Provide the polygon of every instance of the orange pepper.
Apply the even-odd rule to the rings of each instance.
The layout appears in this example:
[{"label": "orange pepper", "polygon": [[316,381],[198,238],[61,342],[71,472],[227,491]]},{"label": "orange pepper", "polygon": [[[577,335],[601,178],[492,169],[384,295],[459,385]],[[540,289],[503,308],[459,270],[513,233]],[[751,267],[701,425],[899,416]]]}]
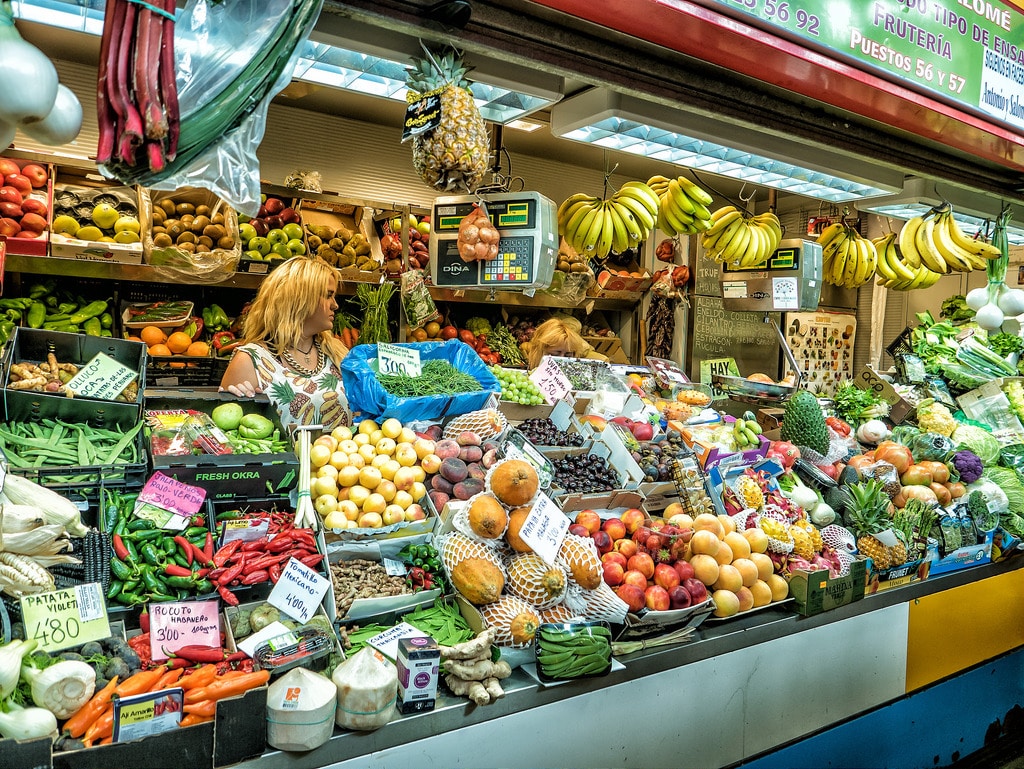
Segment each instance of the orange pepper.
[{"label": "orange pepper", "polygon": [[125,697],[150,691],[151,687],[162,677],[163,671],[159,668],[155,668],[148,670],[142,670],[126,679],[115,690],[115,694],[120,697]]},{"label": "orange pepper", "polygon": [[111,705],[93,722],[85,733],[85,742],[91,744],[105,737],[112,735],[113,729],[114,707]]},{"label": "orange pepper", "polygon": [[204,700],[191,704],[186,704],[183,709],[187,713],[205,717],[214,717],[216,710],[216,700]]},{"label": "orange pepper", "polygon": [[169,670],[162,674],[149,691],[158,691],[172,687],[184,673],[184,669],[179,668]]},{"label": "orange pepper", "polygon": [[179,727],[185,727],[207,722],[213,720],[213,716],[202,716],[190,713],[184,716],[179,723]]},{"label": "orange pepper", "polygon": [[113,694],[118,684],[118,677],[114,676],[109,683],[96,693],[65,722],[63,729],[73,738],[81,738],[94,721],[100,716],[109,704]]},{"label": "orange pepper", "polygon": [[213,682],[217,676],[216,664],[206,664],[187,675],[182,677],[178,683],[180,687],[187,691],[194,688],[200,687],[204,687]]},{"label": "orange pepper", "polygon": [[269,671],[263,670],[231,677],[225,676],[205,687],[188,691],[185,696],[185,704],[193,704],[206,700],[217,700],[242,694],[251,689],[265,684],[269,679]]}]

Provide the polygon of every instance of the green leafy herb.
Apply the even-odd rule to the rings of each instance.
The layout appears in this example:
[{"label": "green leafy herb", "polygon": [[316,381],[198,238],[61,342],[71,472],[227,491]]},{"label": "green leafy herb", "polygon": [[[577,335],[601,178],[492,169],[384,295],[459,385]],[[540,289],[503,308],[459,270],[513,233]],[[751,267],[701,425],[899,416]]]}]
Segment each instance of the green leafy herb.
[{"label": "green leafy herb", "polygon": [[996,333],[989,335],[987,342],[988,347],[997,354],[1004,357],[1014,352],[1019,353],[1024,351],[1024,338],[1016,335],[1005,333]]},{"label": "green leafy herb", "polygon": [[966,305],[965,295],[954,295],[943,301],[940,308],[940,317],[955,322],[972,320],[975,315],[975,311]]},{"label": "green leafy herb", "polygon": [[861,389],[851,382],[846,381],[837,388],[833,401],[833,406],[837,414],[848,422],[855,423],[887,415],[889,408],[889,404],[872,391]]}]

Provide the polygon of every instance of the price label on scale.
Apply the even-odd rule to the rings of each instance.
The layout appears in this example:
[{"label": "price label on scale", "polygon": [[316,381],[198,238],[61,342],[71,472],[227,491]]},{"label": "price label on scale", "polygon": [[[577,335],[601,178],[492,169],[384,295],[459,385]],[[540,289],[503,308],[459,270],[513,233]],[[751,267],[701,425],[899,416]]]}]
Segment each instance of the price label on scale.
[{"label": "price label on scale", "polygon": [[422,368],[419,350],[388,343],[378,343],[378,370],[380,374],[414,377],[421,376]]}]

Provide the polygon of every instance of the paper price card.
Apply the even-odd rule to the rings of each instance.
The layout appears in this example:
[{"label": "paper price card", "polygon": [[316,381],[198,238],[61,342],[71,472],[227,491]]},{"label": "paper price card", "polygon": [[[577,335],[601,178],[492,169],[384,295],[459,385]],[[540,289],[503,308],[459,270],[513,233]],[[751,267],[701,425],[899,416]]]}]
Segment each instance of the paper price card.
[{"label": "paper price card", "polygon": [[218,648],[222,646],[220,634],[220,617],[216,600],[152,603],[149,610],[150,622],[150,646],[152,658],[156,660],[166,659],[175,650],[185,646],[194,645],[208,646]]},{"label": "paper price card", "polygon": [[368,639],[368,643],[393,661],[397,658],[398,642],[401,638],[424,637],[426,633],[405,622],[399,622],[398,624]]},{"label": "paper price card", "polygon": [[58,651],[83,644],[87,642],[109,637],[110,629],[102,587],[99,583],[87,583],[70,588],[22,597],[21,610],[27,638],[37,640],[41,649],[49,652]]},{"label": "paper price card", "polygon": [[422,369],[419,350],[409,347],[386,343],[378,343],[377,347],[378,355],[377,364],[379,373],[389,375],[398,375],[412,377],[417,377],[421,375]]},{"label": "paper price card", "polygon": [[148,504],[170,512],[178,516],[188,518],[195,514],[201,508],[206,497],[206,491],[202,488],[183,483],[164,474],[157,470],[146,483],[138,497],[137,504]]},{"label": "paper price card", "polygon": [[563,400],[573,388],[571,383],[554,360],[545,356],[538,367],[529,375],[530,380],[536,384],[548,404],[553,404],[558,401]]},{"label": "paper price card", "polygon": [[263,518],[258,521],[247,519],[241,519],[224,521],[220,545],[221,546],[237,539],[246,542],[252,541],[266,536],[269,528],[269,520]]},{"label": "paper price card", "polygon": [[295,558],[291,558],[287,563],[278,582],[267,599],[269,603],[300,622],[305,623],[312,617],[327,591],[329,584],[328,580],[311,568],[304,565]]},{"label": "paper price card", "polygon": [[74,377],[67,382],[66,389],[78,397],[86,397],[107,400],[113,400],[134,380],[138,377],[138,372],[120,363],[104,353],[100,352],[95,355]]},{"label": "paper price card", "polygon": [[117,698],[114,699],[113,742],[125,742],[169,731],[177,728],[182,717],[183,705],[183,689],[179,687]]},{"label": "paper price card", "polygon": [[547,563],[554,563],[569,526],[569,519],[562,511],[547,495],[540,493],[531,511],[525,520],[519,532],[520,537]]}]

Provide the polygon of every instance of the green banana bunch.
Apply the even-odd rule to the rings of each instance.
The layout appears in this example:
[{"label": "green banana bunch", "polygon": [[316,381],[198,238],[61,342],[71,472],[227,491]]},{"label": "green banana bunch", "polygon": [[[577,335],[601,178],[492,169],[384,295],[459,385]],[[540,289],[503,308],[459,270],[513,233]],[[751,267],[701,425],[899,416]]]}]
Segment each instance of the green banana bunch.
[{"label": "green banana bunch", "polygon": [[556,680],[602,675],[608,672],[611,666],[611,632],[605,623],[587,623],[569,627],[552,624],[541,625],[535,638],[535,645],[538,673],[544,678]]},{"label": "green banana bunch", "polygon": [[762,429],[755,419],[749,419],[737,418],[733,424],[733,436],[737,449],[745,449],[759,446]]}]

